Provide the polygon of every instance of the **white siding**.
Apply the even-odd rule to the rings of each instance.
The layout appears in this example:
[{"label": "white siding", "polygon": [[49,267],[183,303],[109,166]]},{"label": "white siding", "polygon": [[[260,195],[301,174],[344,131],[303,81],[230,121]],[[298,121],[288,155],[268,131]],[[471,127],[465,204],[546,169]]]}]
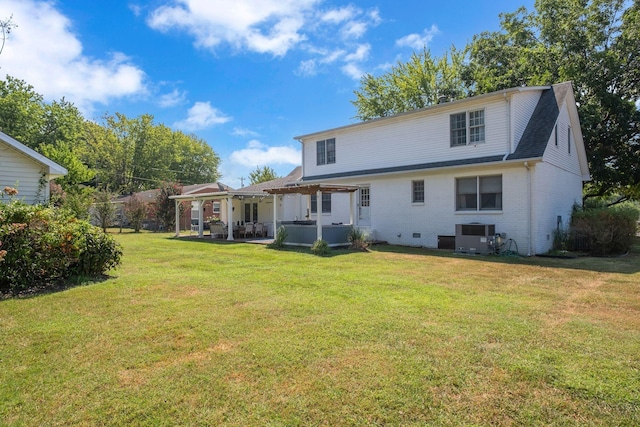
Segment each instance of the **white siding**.
[{"label": "white siding", "polygon": [[48,199],[48,184],[39,189],[39,182],[42,172],[42,166],[34,161],[4,144],[0,140],[0,189],[7,187],[15,187],[19,192],[16,198],[31,204],[44,201]]},{"label": "white siding", "polygon": [[[572,136],[568,139],[568,131],[570,127],[570,121],[567,108],[564,105],[561,110],[555,127],[552,133],[543,157],[545,161],[558,167],[568,172],[575,174],[580,175],[580,167],[577,148],[575,144],[574,128],[571,128]],[[558,134],[557,139],[558,144],[556,146],[556,130]],[[568,144],[571,144],[571,149],[568,148]]]},{"label": "white siding", "polygon": [[513,94],[511,101],[511,114],[513,138],[512,139],[512,153],[516,148],[525,130],[530,118],[533,113],[541,95],[541,91],[526,91]]},{"label": "white siding", "polygon": [[[507,151],[507,104],[503,97],[488,100],[478,100],[474,102],[456,103],[440,107],[436,110],[429,110],[337,130],[315,135],[303,140],[303,159],[305,176],[310,176],[442,161],[473,158],[496,155],[504,155]],[[485,143],[458,147],[450,147],[450,115],[455,113],[485,109]],[[336,138],[336,164],[316,165],[316,141],[326,138]]]},{"label": "white siding", "polygon": [[[454,171],[424,172],[384,177],[374,177],[370,178],[371,204],[371,226],[376,238],[394,244],[437,248],[437,235],[455,235],[455,224],[477,222],[496,225],[496,232],[507,233],[507,238],[515,241],[521,253],[525,253],[528,246],[528,220],[526,184],[526,170],[523,165],[511,165],[504,168],[488,168],[462,169]],[[482,176],[501,174],[503,178],[503,210],[499,212],[455,212],[455,178],[470,176]],[[422,179],[425,183],[425,204],[415,204],[411,202],[411,181]],[[341,180],[342,183],[357,185],[358,181]],[[418,233],[420,237],[414,237],[414,233]]]},{"label": "white siding", "polygon": [[566,229],[569,225],[573,206],[582,203],[582,181],[581,176],[543,162],[536,164],[534,169],[533,188],[534,201],[533,234],[534,238],[533,249],[535,253],[543,253],[551,249],[553,241],[553,233],[556,229],[558,216],[561,216],[562,227]]}]

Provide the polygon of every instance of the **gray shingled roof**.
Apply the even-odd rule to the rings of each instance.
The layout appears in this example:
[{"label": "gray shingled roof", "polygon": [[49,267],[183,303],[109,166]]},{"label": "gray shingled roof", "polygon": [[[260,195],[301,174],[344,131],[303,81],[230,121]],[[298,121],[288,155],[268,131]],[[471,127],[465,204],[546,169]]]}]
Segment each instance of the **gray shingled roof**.
[{"label": "gray shingled roof", "polygon": [[559,105],[563,104],[568,93],[572,88],[571,83],[563,83],[544,89],[514,153],[510,154],[506,159],[501,155],[427,163],[381,168],[368,169],[303,177],[302,181],[309,181],[389,173],[406,172],[421,170],[498,162],[505,160],[514,160],[538,158],[543,156],[545,150],[559,115]]},{"label": "gray shingled roof", "polygon": [[568,84],[560,84],[543,91],[518,145],[514,153],[510,154],[506,160],[528,159],[533,158],[542,157],[546,148],[559,115],[559,107],[564,101],[568,91],[571,86]]},{"label": "gray shingled roof", "polygon": [[234,190],[234,193],[238,194],[243,193],[252,193],[261,192],[266,189],[283,187],[291,184],[301,180],[302,174],[302,167],[298,166],[293,170],[286,176],[269,181],[260,183]]}]

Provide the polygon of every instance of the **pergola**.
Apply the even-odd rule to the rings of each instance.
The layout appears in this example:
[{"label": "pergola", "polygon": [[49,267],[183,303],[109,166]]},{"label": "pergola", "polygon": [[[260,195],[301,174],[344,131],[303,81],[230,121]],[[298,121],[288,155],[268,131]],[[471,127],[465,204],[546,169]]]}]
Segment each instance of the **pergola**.
[{"label": "pergola", "polygon": [[[317,202],[319,207],[321,202],[323,193],[349,193],[350,219],[350,225],[354,225],[354,205],[353,194],[359,190],[359,186],[334,184],[310,183],[297,183],[281,187],[266,189],[264,191],[274,196],[274,224],[276,224],[277,218],[277,206],[276,199],[278,195],[293,194],[311,195],[315,194],[317,198]],[[322,229],[322,215],[318,214],[316,222],[316,233],[318,241],[323,238]],[[310,197],[307,202],[308,204],[308,210],[310,213]]]}]

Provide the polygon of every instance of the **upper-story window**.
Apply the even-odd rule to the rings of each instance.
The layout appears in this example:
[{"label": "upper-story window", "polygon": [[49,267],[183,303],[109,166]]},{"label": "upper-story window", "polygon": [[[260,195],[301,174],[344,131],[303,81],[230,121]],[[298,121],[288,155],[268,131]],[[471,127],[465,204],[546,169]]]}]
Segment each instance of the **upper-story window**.
[{"label": "upper-story window", "polygon": [[477,111],[472,111],[453,114],[450,117],[450,142],[451,146],[458,146],[481,143],[485,142],[485,127],[484,110],[475,110]]},{"label": "upper-story window", "polygon": [[335,143],[335,138],[325,139],[327,140],[316,141],[317,161],[317,165],[331,164],[336,162]]}]

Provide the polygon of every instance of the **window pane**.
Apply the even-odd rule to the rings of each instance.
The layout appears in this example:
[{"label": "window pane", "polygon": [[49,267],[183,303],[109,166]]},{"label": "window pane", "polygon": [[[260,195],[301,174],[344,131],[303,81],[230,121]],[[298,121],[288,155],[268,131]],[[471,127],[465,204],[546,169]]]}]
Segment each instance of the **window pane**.
[{"label": "window pane", "polygon": [[480,177],[480,210],[498,210],[502,209],[502,176],[488,176],[486,177]]},{"label": "window pane", "polygon": [[324,140],[322,141],[317,141],[317,165],[321,165],[326,164],[325,151],[325,142]]},{"label": "window pane", "polygon": [[323,194],[322,197],[322,212],[325,213],[330,213],[331,211],[331,194],[329,193],[327,194]]},{"label": "window pane", "polygon": [[469,139],[470,143],[484,142],[485,138],[484,129],[484,110],[475,111],[469,112]]},{"label": "window pane", "polygon": [[331,138],[333,139],[327,139],[326,142],[326,163],[329,164],[335,163],[336,159],[335,152],[335,138]]},{"label": "window pane", "polygon": [[456,210],[477,210],[477,180],[476,176],[471,178],[458,178],[456,181]]},{"label": "window pane", "polygon": [[424,182],[425,181],[422,180],[418,181],[412,181],[412,202],[415,203],[420,203],[424,202]]},{"label": "window pane", "polygon": [[317,197],[315,194],[311,194],[313,195],[310,195],[311,201],[311,213],[317,213]]},{"label": "window pane", "polygon": [[252,217],[253,222],[257,222],[258,220],[258,203],[253,203],[253,219]]},{"label": "window pane", "polygon": [[247,203],[244,206],[244,222],[246,223],[251,222],[251,204]]},{"label": "window pane", "polygon": [[458,114],[454,114],[450,116],[451,132],[451,146],[466,145],[466,113],[460,113]]}]

